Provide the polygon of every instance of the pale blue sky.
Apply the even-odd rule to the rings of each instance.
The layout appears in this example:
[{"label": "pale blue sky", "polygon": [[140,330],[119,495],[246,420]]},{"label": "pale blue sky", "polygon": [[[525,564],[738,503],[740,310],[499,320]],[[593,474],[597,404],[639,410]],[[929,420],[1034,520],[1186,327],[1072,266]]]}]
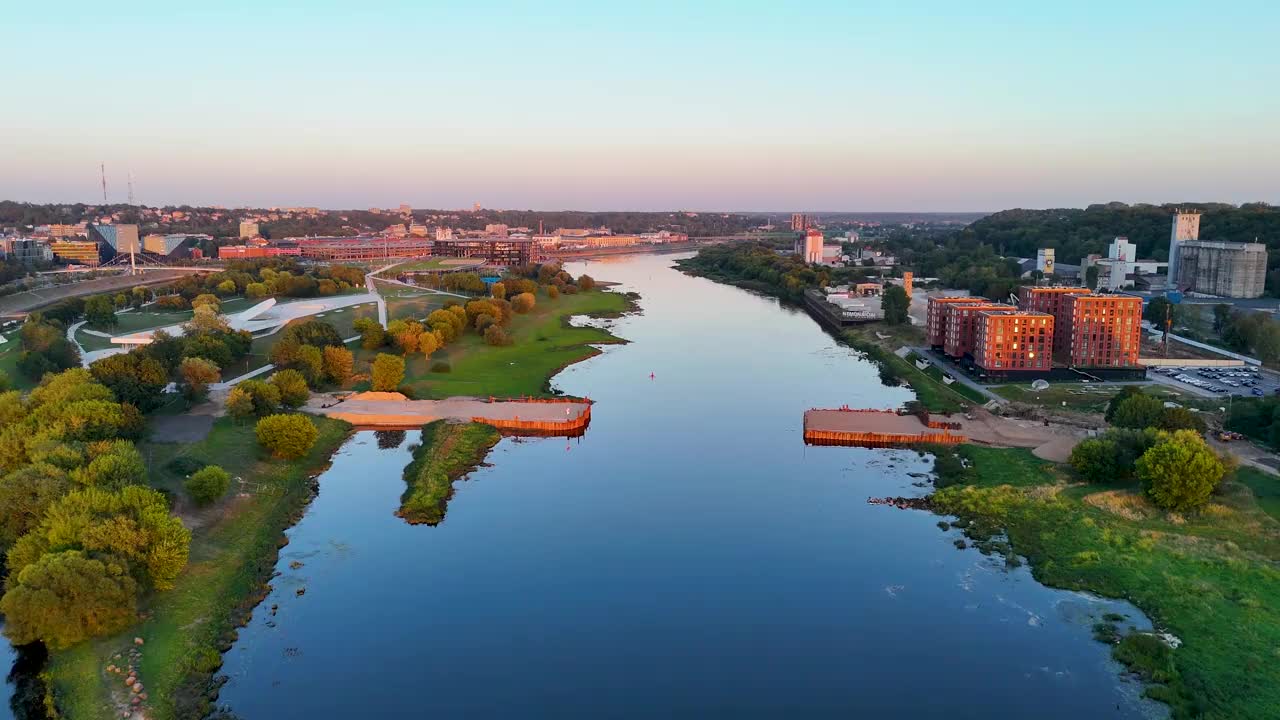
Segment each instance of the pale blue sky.
[{"label": "pale blue sky", "polygon": [[1102,201],[1280,201],[1280,52],[1275,51],[1280,8],[1265,2],[691,2],[597,3],[555,2],[213,2],[185,8],[174,2],[5,3],[0,57],[6,101],[0,107],[0,198],[40,201],[91,201],[100,197],[97,164],[106,161],[112,200],[122,201],[130,168],[142,203],[459,207],[668,209],[991,210],[1009,207],[1077,206]]}]

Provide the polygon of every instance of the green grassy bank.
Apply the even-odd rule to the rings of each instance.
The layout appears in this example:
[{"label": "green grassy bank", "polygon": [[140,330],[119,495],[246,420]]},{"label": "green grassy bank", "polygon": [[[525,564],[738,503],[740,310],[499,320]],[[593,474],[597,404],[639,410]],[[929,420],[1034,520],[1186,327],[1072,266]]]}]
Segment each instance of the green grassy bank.
[{"label": "green grassy bank", "polygon": [[937,511],[961,517],[966,535],[989,549],[1001,550],[998,535],[1003,530],[1013,553],[1027,557],[1036,578],[1048,585],[1130,600],[1153,620],[1157,627],[1182,639],[1177,650],[1140,633],[1123,638],[1115,647],[1114,655],[1149,682],[1148,695],[1170,704],[1175,718],[1254,719],[1275,718],[1280,699],[1280,522],[1267,513],[1280,493],[1280,478],[1243,468],[1225,481],[1208,506],[1192,514],[1169,513],[1149,504],[1136,486],[1081,484],[1067,469],[1037,459],[1027,451],[964,446],[957,451],[972,464],[959,483],[939,490],[932,496]]},{"label": "green grassy bank", "polygon": [[404,469],[404,477],[408,486],[402,498],[402,504],[397,514],[411,524],[437,524],[444,519],[448,501],[453,493],[453,482],[480,463],[489,451],[502,437],[496,428],[482,423],[451,423],[442,420],[426,424],[422,430],[422,444],[414,450],[414,460]]},{"label": "green grassy bank", "polygon": [[111,693],[120,690],[119,678],[104,671],[116,654],[134,648],[133,637],[145,639],[136,668],[147,691],[148,719],[195,718],[207,715],[212,674],[222,665],[221,652],[231,644],[238,626],[258,601],[274,567],[283,534],[309,502],[313,492],[311,479],[348,435],[348,424],[324,418],[315,419],[321,435],[306,458],[292,462],[265,459],[257,444],[252,424],[238,425],[226,418],[218,420],[205,440],[192,444],[149,443],[139,447],[149,462],[151,484],[165,491],[179,492],[184,477],[169,464],[181,456],[197,463],[220,464],[232,474],[254,483],[250,497],[236,497],[238,482],[216,506],[184,520],[194,526],[189,563],[173,590],[151,596],[142,609],[143,621],[119,635],[94,640],[51,655],[48,669],[56,702],[64,718],[120,717]]},{"label": "green grassy bank", "polygon": [[[551,300],[539,294],[534,310],[525,315],[516,315],[508,329],[511,345],[490,346],[476,333],[468,332],[428,359],[417,353],[407,358],[405,383],[418,398],[444,398],[456,396],[550,396],[550,377],[567,366],[600,353],[593,345],[625,342],[605,330],[591,327],[572,327],[568,322],[573,316],[613,317],[629,309],[633,302],[628,296],[613,292],[594,290]],[[449,372],[431,372],[430,365],[442,361],[448,364]],[[360,350],[359,360],[370,361],[376,353]]]}]

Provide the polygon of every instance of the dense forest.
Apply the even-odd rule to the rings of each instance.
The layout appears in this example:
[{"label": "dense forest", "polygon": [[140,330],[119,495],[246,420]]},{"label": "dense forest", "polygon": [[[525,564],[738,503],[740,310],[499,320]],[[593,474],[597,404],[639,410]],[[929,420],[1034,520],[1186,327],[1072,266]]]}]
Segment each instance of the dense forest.
[{"label": "dense forest", "polygon": [[1173,213],[1179,208],[1202,212],[1200,239],[1237,242],[1264,242],[1272,252],[1272,268],[1280,258],[1280,230],[1280,208],[1263,203],[1252,203],[1237,207],[1225,204],[1133,205],[1110,203],[1105,205],[1093,205],[1085,209],[1005,210],[974,222],[960,233],[962,243],[969,245],[987,244],[1000,254],[1018,257],[1034,257],[1038,248],[1055,248],[1058,262],[1077,264],[1083,256],[1092,253],[1105,254],[1107,247],[1115,236],[1126,236],[1136,244],[1139,257],[1166,261]]}]

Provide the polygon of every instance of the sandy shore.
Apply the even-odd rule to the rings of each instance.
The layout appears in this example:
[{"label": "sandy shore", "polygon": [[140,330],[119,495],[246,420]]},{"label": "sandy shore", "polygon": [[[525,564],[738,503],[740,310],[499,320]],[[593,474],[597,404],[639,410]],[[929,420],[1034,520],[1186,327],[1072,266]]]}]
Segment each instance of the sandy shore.
[{"label": "sandy shore", "polygon": [[308,412],[343,420],[357,426],[416,427],[440,419],[470,421],[474,418],[490,420],[512,420],[554,422],[564,422],[579,417],[590,405],[586,402],[564,402],[506,401],[490,402],[486,399],[460,397],[441,400],[409,400],[399,393],[379,392],[367,392],[352,395],[339,403],[333,395],[313,395],[303,409]]}]

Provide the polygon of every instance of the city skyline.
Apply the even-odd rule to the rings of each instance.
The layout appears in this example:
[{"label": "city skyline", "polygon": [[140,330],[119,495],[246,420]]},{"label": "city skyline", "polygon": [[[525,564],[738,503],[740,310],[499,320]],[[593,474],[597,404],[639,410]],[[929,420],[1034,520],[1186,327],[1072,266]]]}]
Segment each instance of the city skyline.
[{"label": "city skyline", "polygon": [[[110,202],[125,202],[130,172],[138,203],[153,205],[383,207],[404,202],[423,208],[501,207],[542,210],[863,211],[992,211],[1008,207],[1080,207],[1099,202],[1280,202],[1280,147],[1266,126],[1280,111],[1280,99],[1255,84],[1280,69],[1266,34],[1280,12],[1261,3],[1238,3],[1206,13],[1194,3],[1083,4],[1059,9],[992,3],[957,9],[938,3],[878,5],[807,2],[779,8],[753,4],[603,8],[577,3],[487,3],[459,9],[374,1],[358,9],[318,2],[305,13],[239,2],[199,9],[136,1],[104,7],[75,2],[56,15],[31,5],[10,11],[11,40],[0,51],[0,61],[25,71],[11,75],[11,102],[0,122],[0,198],[38,202],[99,202],[99,162],[106,163]],[[86,52],[49,52],[50,41]]]}]

